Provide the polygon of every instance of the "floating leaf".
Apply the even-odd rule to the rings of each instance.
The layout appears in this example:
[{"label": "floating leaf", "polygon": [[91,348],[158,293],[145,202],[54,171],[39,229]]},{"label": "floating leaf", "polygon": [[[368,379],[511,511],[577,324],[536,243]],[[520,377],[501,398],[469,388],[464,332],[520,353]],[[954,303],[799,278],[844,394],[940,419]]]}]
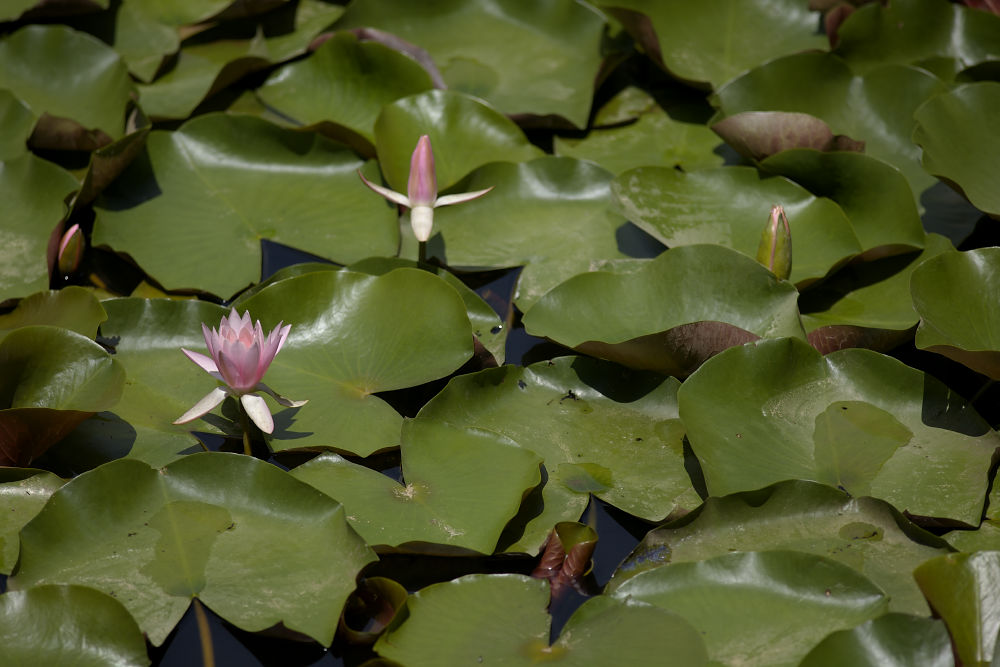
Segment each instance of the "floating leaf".
[{"label": "floating leaf", "polygon": [[540,458],[533,452],[521,448],[506,438],[487,431],[457,428],[443,423],[421,420],[404,422],[400,450],[403,481],[399,483],[385,475],[330,454],[323,455],[295,469],[292,476],[317,488],[343,504],[350,523],[368,544],[400,547],[404,550],[435,551],[434,544],[492,554],[505,524],[517,513],[523,496],[541,481],[539,470]]},{"label": "floating leaf", "polygon": [[4,133],[0,140],[0,161],[9,160],[24,154],[27,150],[26,144],[33,130],[36,120],[36,116],[26,104],[9,91],[0,89],[0,126],[4,127]]},{"label": "floating leaf", "polygon": [[470,3],[452,0],[436,0],[416,5],[406,0],[369,0],[352,4],[338,24],[338,28],[371,27],[386,31],[428,51],[450,89],[482,98],[503,113],[539,116],[562,116],[578,128],[586,126],[594,87],[601,63],[600,45],[605,22],[601,15],[587,5],[569,0],[543,0],[525,5],[514,2]]},{"label": "floating leaf", "polygon": [[96,336],[99,325],[107,319],[107,314],[92,292],[81,287],[69,286],[59,290],[51,290],[37,293],[22,299],[12,311],[0,316],[0,340],[6,331],[29,325],[43,324],[65,328],[92,339]]},{"label": "floating leaf", "polygon": [[703,637],[712,659],[724,664],[794,666],[823,637],[831,631],[848,628],[886,613],[888,601],[885,594],[866,578],[847,566],[825,557],[793,551],[733,552],[703,561],[666,565],[636,575],[614,591],[614,598],[651,603],[680,615],[691,623]]},{"label": "floating leaf", "polygon": [[64,480],[51,473],[40,470],[9,468],[0,468],[0,498],[4,499],[5,511],[0,512],[0,574],[10,574],[16,564],[19,552],[18,532],[40,511],[54,491],[64,484]]},{"label": "floating leaf", "polygon": [[913,575],[930,604],[947,625],[958,657],[964,665],[989,665],[994,658],[1000,624],[1000,565],[1000,552],[994,551],[950,554],[930,560],[915,569]]},{"label": "floating leaf", "polygon": [[345,143],[365,146],[367,154],[374,155],[374,123],[382,107],[402,97],[418,93],[432,87],[430,78],[420,65],[407,56],[375,42],[360,42],[351,33],[338,33],[322,44],[309,58],[278,68],[257,91],[259,98],[267,105],[301,124],[314,125],[326,122],[334,123],[338,127],[325,131],[343,135]]},{"label": "floating leaf", "polygon": [[854,667],[909,667],[917,665],[924,667],[953,667],[955,663],[947,630],[941,620],[891,613],[861,624],[854,629],[834,631],[813,648],[800,663],[798,667],[841,667],[848,664]]},{"label": "floating leaf", "polygon": [[548,586],[545,582],[514,574],[492,575],[475,574],[427,587],[411,595],[407,603],[408,617],[380,638],[374,649],[383,657],[413,667],[485,663],[527,667],[546,660],[563,660],[581,667],[595,667],[611,664],[655,664],[662,661],[664,645],[669,646],[671,658],[684,666],[699,667],[707,664],[704,645],[692,627],[676,615],[649,605],[641,605],[599,597],[586,602],[567,623],[559,639],[549,646]]},{"label": "floating leaf", "polygon": [[[774,339],[728,350],[707,362],[683,384],[678,394],[680,414],[693,450],[700,461],[709,493],[714,496],[755,489],[785,479],[809,479],[843,487],[851,495],[874,495],[913,515],[943,518],[976,526],[981,513],[990,462],[1000,440],[967,403],[932,377],[892,359],[867,350],[846,349],[823,356],[798,339]],[[750,379],[735,384],[733,377]]]},{"label": "floating leaf", "polygon": [[914,567],[930,558],[949,552],[948,546],[943,540],[914,526],[886,502],[870,497],[852,497],[841,491],[821,484],[792,479],[760,490],[709,498],[692,513],[650,532],[619,568],[609,585],[609,590],[613,590],[640,573],[661,565],[702,560],[732,552],[783,549],[807,552],[836,560],[864,574],[888,594],[890,609],[924,615],[929,613],[926,602],[910,575]]},{"label": "floating leaf", "polygon": [[403,98],[384,106],[375,123],[375,138],[380,167],[389,187],[400,192],[406,192],[412,153],[419,137],[425,134],[430,137],[434,153],[438,191],[447,190],[474,169],[490,162],[500,161],[519,162],[541,157],[542,151],[530,143],[517,125],[493,108],[475,98],[455,92],[432,90]]},{"label": "floating leaf", "polygon": [[834,135],[827,124],[818,118],[803,113],[772,111],[755,112],[751,111],[733,115],[712,125],[712,130],[721,137],[741,155],[752,160],[759,160],[787,150],[807,148],[822,151],[863,151],[863,142],[857,142],[842,135]]},{"label": "floating leaf", "polygon": [[686,376],[710,356],[722,350],[764,336],[803,336],[795,303],[798,294],[790,282],[777,280],[772,273],[753,260],[730,249],[715,245],[693,245],[672,249],[630,273],[613,273],[607,270],[577,275],[545,294],[522,318],[528,333],[548,338],[581,351],[633,367]]},{"label": "floating leaf", "polygon": [[342,506],[271,465],[241,455],[204,452],[185,457],[158,471],[134,459],[113,461],[70,481],[52,496],[44,509],[21,531],[22,551],[17,571],[8,584],[20,591],[43,582],[85,585],[113,596],[127,608],[154,645],[161,645],[195,596],[226,620],[247,631],[260,631],[280,623],[327,646],[332,640],[340,613],[359,570],[375,556],[347,525]]},{"label": "floating leaf", "polygon": [[408,596],[407,590],[394,580],[382,577],[363,578],[347,600],[338,631],[344,633],[351,644],[372,644],[397,615],[404,606]]},{"label": "floating leaf", "polygon": [[33,664],[72,665],[76,667],[105,667],[110,664],[128,667],[149,665],[145,641],[136,622],[120,602],[101,592],[84,586],[41,585],[24,591],[10,591],[0,596],[0,660],[7,665],[29,665]]},{"label": "floating leaf", "polygon": [[[996,380],[1000,379],[1000,294],[996,294],[1000,270],[1000,248],[981,248],[965,252],[949,252],[923,263],[914,271],[910,283],[913,306],[921,317],[915,340],[917,347],[942,354]],[[962,299],[955,299],[956,292],[965,295]]]},{"label": "floating leaf", "polygon": [[[421,410],[417,420],[440,421],[465,428],[477,428],[499,433],[542,457],[549,477],[541,492],[541,503],[532,500],[531,514],[513,527],[507,551],[537,552],[555,523],[579,519],[591,492],[627,512],[654,521],[675,512],[690,509],[699,503],[683,465],[683,431],[677,422],[673,402],[678,382],[655,374],[630,371],[605,362],[575,357],[562,357],[523,368],[508,366],[457,377]],[[601,486],[580,484],[584,474]],[[629,463],[642,460],[641,467]]]},{"label": "floating leaf", "polygon": [[615,0],[601,5],[623,24],[655,62],[680,79],[715,88],[746,70],[777,57],[794,52],[826,48],[826,38],[816,34],[816,15],[803,4],[792,0],[767,1],[721,0],[693,3],[664,3],[653,0]]},{"label": "floating leaf", "polygon": [[982,82],[961,86],[948,93],[934,97],[916,111],[914,115],[917,125],[912,139],[923,148],[922,161],[925,169],[955,185],[977,207],[995,217],[1000,216],[1000,198],[995,187],[995,167],[991,161],[1000,149],[1000,141],[990,111],[1000,105],[1000,82]]},{"label": "floating leaf", "polygon": [[148,161],[138,159],[100,199],[92,242],[126,252],[167,289],[202,289],[227,297],[259,279],[261,238],[296,246],[345,264],[378,254],[393,255],[397,244],[396,214],[364,188],[356,173],[362,162],[351,152],[319,136],[285,130],[255,118],[212,114],[193,119],[174,132],[153,131],[148,138]]},{"label": "floating leaf", "polygon": [[[685,173],[659,166],[628,171],[612,181],[612,189],[620,211],[649,234],[671,247],[710,243],[732,248],[751,258],[756,258],[761,233],[773,205],[782,205],[787,215],[792,235],[792,283],[806,284],[824,276],[833,267],[862,249],[851,223],[838,206],[826,198],[817,198],[802,187],[786,179],[763,176],[752,167],[722,167]],[[719,197],[720,192],[730,193],[725,197]]]}]

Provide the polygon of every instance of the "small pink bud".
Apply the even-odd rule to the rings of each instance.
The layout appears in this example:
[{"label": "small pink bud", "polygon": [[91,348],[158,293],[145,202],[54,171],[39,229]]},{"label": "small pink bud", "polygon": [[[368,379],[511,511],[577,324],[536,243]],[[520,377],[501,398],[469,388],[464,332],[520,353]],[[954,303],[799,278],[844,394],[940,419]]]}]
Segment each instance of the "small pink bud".
[{"label": "small pink bud", "polygon": [[430,140],[428,135],[422,135],[419,139],[411,157],[411,161],[407,193],[410,207],[415,208],[421,206],[433,207],[437,196],[437,187],[434,158]]},{"label": "small pink bud", "polygon": [[773,272],[778,278],[783,280],[788,278],[791,272],[792,262],[792,246],[790,228],[787,218],[782,206],[776,204],[771,210],[768,221],[762,234],[757,253],[757,260]]},{"label": "small pink bud", "polygon": [[60,241],[58,251],[58,267],[61,274],[66,275],[73,273],[78,269],[81,261],[85,242],[82,233],[78,224],[74,224],[65,231]]}]

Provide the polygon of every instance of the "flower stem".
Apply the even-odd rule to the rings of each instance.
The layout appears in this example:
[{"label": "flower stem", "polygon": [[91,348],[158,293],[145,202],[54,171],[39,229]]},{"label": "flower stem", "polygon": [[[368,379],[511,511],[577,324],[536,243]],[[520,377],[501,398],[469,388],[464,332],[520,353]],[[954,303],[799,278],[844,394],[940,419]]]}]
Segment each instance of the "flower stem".
[{"label": "flower stem", "polygon": [[252,456],[252,441],[251,437],[252,429],[254,428],[241,402],[237,401],[237,406],[240,417],[243,434],[243,438],[244,454],[248,456]]},{"label": "flower stem", "polygon": [[418,244],[418,264],[425,264],[427,256],[426,248],[427,242],[425,241],[419,241]]},{"label": "flower stem", "polygon": [[203,663],[204,667],[215,667],[214,654],[211,633],[206,614],[199,600],[196,597],[193,602],[198,629],[203,658]]}]

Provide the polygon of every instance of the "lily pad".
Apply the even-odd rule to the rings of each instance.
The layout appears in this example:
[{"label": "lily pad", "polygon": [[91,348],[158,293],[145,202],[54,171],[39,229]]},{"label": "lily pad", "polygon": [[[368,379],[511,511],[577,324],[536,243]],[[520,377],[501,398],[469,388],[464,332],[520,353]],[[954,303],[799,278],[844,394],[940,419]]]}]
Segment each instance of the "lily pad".
[{"label": "lily pad", "polygon": [[144,639],[136,622],[120,602],[102,592],[83,586],[42,585],[23,591],[10,591],[0,596],[0,660],[7,665],[47,664],[80,667],[104,667],[111,664],[127,667],[143,667],[150,664]]},{"label": "lily pad", "polygon": [[884,593],[868,579],[849,567],[826,557],[794,551],[733,552],[701,561],[667,565],[644,572],[628,580],[613,593],[615,598],[647,602],[676,613],[691,623],[704,638],[710,658],[723,664],[793,666],[821,639],[832,631],[849,628],[887,612],[888,601]]},{"label": "lily pad", "polygon": [[626,221],[611,209],[610,183],[612,175],[601,167],[571,158],[546,157],[518,164],[496,163],[480,167],[459,185],[460,191],[471,191],[494,186],[494,190],[479,199],[435,211],[435,225],[440,231],[440,238],[432,238],[428,246],[428,254],[439,256],[450,266],[502,268],[517,266],[536,260],[567,255],[607,258],[623,257],[617,237]]},{"label": "lily pad", "polygon": [[865,145],[842,135],[834,135],[827,124],[820,119],[804,113],[773,111],[749,111],[730,116],[712,125],[712,130],[721,137],[743,157],[756,161],[787,150],[807,148],[822,151],[862,151]]},{"label": "lily pad", "polygon": [[907,179],[915,198],[935,181],[919,164],[919,148],[910,141],[915,125],[912,113],[928,98],[946,89],[943,82],[925,70],[910,66],[884,65],[860,74],[853,71],[847,62],[830,53],[803,53],[771,61],[726,84],[714,94],[714,103],[720,108],[716,120],[747,111],[779,111],[807,113],[826,122],[833,132],[865,142],[865,152],[898,168]]},{"label": "lily pad", "polygon": [[990,665],[994,659],[1000,624],[1000,616],[996,611],[1000,606],[1000,551],[984,551],[975,553],[957,553],[932,559],[917,568],[912,574],[931,605],[947,625],[958,657],[964,665]]},{"label": "lily pad", "polygon": [[523,496],[541,481],[538,455],[517,445],[504,437],[488,431],[458,428],[446,424],[421,420],[404,422],[401,436],[402,482],[334,455],[325,454],[295,469],[292,475],[322,491],[344,505],[350,524],[368,544],[397,547],[404,551],[438,551],[437,545],[445,545],[444,554],[457,547],[492,555],[505,524],[517,513]]},{"label": "lily pad", "polygon": [[[427,420],[499,433],[543,458],[548,477],[539,499],[531,500],[527,515],[514,521],[505,550],[534,553],[541,547],[554,523],[577,520],[587,504],[590,493],[634,515],[655,521],[676,512],[689,510],[699,503],[683,465],[683,435],[673,403],[678,381],[653,374],[626,370],[609,363],[580,357],[563,357],[522,368],[506,366],[457,377],[419,412],[418,421]],[[642,460],[641,467],[630,463]]]},{"label": "lily pad", "polygon": [[549,616],[545,611],[549,596],[547,582],[515,574],[491,575],[474,574],[427,587],[411,595],[407,602],[408,617],[379,639],[374,649],[383,657],[413,667],[485,663],[527,667],[548,660],[562,660],[581,667],[596,667],[611,664],[656,664],[662,660],[664,645],[669,646],[671,658],[686,666],[699,667],[708,664],[705,648],[695,629],[675,614],[654,607],[600,597],[588,601],[570,618],[558,640],[549,646]]},{"label": "lily pad", "polygon": [[522,318],[528,333],[549,338],[564,345],[635,368],[650,369],[669,374],[686,375],[712,355],[728,347],[766,336],[803,336],[796,305],[797,291],[788,281],[780,281],[757,261],[718,245],[691,245],[672,249],[633,272],[619,274],[606,270],[577,275],[545,294]]},{"label": "lily pad", "polygon": [[0,89],[0,126],[4,127],[4,133],[0,140],[0,161],[10,160],[24,154],[27,150],[27,143],[35,124],[36,116],[27,105],[8,90]]},{"label": "lily pad", "polygon": [[519,162],[541,157],[544,153],[529,142],[518,126],[495,109],[473,97],[452,91],[430,90],[385,105],[375,122],[375,141],[380,166],[388,186],[399,192],[406,192],[412,153],[419,137],[425,134],[430,138],[434,154],[438,191],[447,190],[474,169],[490,162],[500,161]]},{"label": "lily pad", "polygon": [[49,472],[31,469],[4,468],[0,470],[0,496],[3,500],[6,510],[0,514],[0,574],[10,574],[17,562],[19,551],[19,532],[43,507],[53,492],[64,484],[64,480]]},{"label": "lily pad", "polygon": [[22,299],[12,311],[0,316],[0,340],[8,331],[25,326],[42,324],[60,327],[76,332],[87,338],[95,338],[99,325],[107,319],[107,315],[97,298],[87,289],[76,286],[69,286],[61,290],[51,290],[34,294]]},{"label": "lily pad", "polygon": [[[678,393],[679,409],[691,446],[700,461],[710,495],[722,495],[759,488],[784,479],[809,479],[840,487],[852,495],[874,495],[913,515],[978,525],[988,481],[987,471],[1000,439],[963,399],[932,377],[885,356],[867,350],[847,349],[824,356],[798,339],[772,339],[725,351],[705,364],[685,382]],[[733,377],[752,378],[751,382],[733,383]]]},{"label": "lily pad", "polygon": [[0,229],[0,302],[13,298],[25,296],[49,288],[49,276],[45,258],[51,235],[66,211],[65,198],[80,186],[67,171],[28,152],[17,157],[0,163],[0,188],[5,194],[5,212],[3,225]]},{"label": "lily pad", "polygon": [[122,602],[154,645],[161,645],[195,596],[226,620],[247,631],[260,631],[280,623],[327,646],[332,640],[343,603],[354,588],[357,572],[375,556],[348,526],[342,506],[273,466],[239,454],[205,453],[185,457],[158,471],[136,460],[116,460],[75,478],[53,494],[44,509],[21,531],[22,551],[16,574],[8,581],[13,591],[45,583],[76,584],[98,589]]},{"label": "lily pad", "polygon": [[[711,243],[734,249],[750,258],[756,258],[760,238],[772,205],[781,204],[787,215],[792,235],[792,282],[801,286],[824,276],[834,267],[863,249],[844,211],[828,199],[814,196],[804,188],[784,178],[763,176],[752,167],[722,167],[686,173],[662,167],[649,167],[629,171],[616,178],[612,185],[618,208],[626,217],[666,245],[672,247]],[[719,197],[720,192],[728,193],[727,197]]]},{"label": "lily pad", "polygon": [[110,408],[119,400],[125,380],[125,374],[121,364],[93,341],[69,330],[42,325],[20,327],[5,336],[0,344],[0,465],[25,466],[94,413]]},{"label": "lily pad", "polygon": [[122,136],[125,122],[125,109],[130,97],[131,85],[127,70],[117,53],[93,36],[58,25],[28,25],[0,41],[0,61],[5,62],[0,74],[0,88],[7,88],[25,103],[36,116],[48,115],[54,120],[68,120],[79,129],[73,131],[74,144],[66,145],[52,137],[46,137],[46,148],[69,148],[92,149]]},{"label": "lily pad", "polygon": [[307,58],[285,66],[275,71],[257,91],[258,97],[267,105],[303,125],[315,125],[328,122],[338,126],[324,133],[343,134],[345,143],[364,146],[367,154],[374,156],[374,127],[376,118],[384,105],[403,97],[432,88],[431,79],[419,64],[407,56],[375,42],[360,42],[351,33],[337,33]]},{"label": "lily pad", "polygon": [[933,557],[951,552],[948,544],[941,539],[915,526],[886,502],[870,497],[854,497],[831,487],[801,480],[789,480],[759,490],[707,499],[703,505],[688,515],[651,531],[620,567],[609,584],[610,592],[641,572],[667,564],[702,560],[735,551],[786,549],[811,553],[836,560],[863,574],[888,594],[890,610],[928,616],[930,610],[910,574],[917,565]]},{"label": "lily pad", "polygon": [[912,139],[923,148],[922,161],[925,169],[957,186],[973,205],[995,217],[1000,217],[1000,197],[989,174],[992,157],[1000,150],[1000,139],[990,113],[1000,102],[1000,82],[981,82],[961,86],[948,93],[934,97],[916,111],[914,115],[917,125]]},{"label": "lily pad", "polygon": [[485,3],[456,0],[436,0],[415,4],[406,0],[369,0],[351,4],[336,28],[372,27],[391,33],[428,51],[450,89],[482,98],[503,113],[539,116],[560,116],[579,128],[586,127],[595,82],[601,65],[601,40],[605,22],[601,14],[585,4],[566,0],[541,0],[527,4],[507,0]]},{"label": "lily pad", "polygon": [[840,630],[830,634],[806,655],[798,667],[841,667],[846,664],[855,667],[953,667],[955,663],[946,626],[939,619],[923,618],[904,614],[890,613],[862,624],[850,630]]},{"label": "lily pad", "polygon": [[657,107],[652,110],[641,114],[636,122],[619,128],[595,129],[583,139],[555,138],[554,151],[556,155],[593,161],[617,175],[633,167],[646,166],[680,167],[686,171],[708,167],[721,166],[725,158],[713,151],[719,144],[719,139],[713,132],[703,125],[672,120],[661,108]]},{"label": "lily pad", "polygon": [[227,297],[259,279],[261,238],[298,247],[345,264],[370,256],[394,254],[398,240],[395,213],[363,186],[356,173],[362,163],[352,152],[319,136],[285,130],[253,117],[212,114],[193,119],[174,132],[153,131],[147,141],[148,160],[136,160],[99,200],[92,243],[127,253],[166,289],[201,289]]},{"label": "lily pad", "polygon": [[[178,51],[181,42],[176,25],[165,22],[162,10],[166,9],[166,3],[143,2],[142,0],[124,0],[120,5],[115,16],[113,47],[121,56],[131,73],[142,82],[149,82],[163,63],[165,57]],[[210,3],[199,3],[206,6]]]},{"label": "lily pad", "polygon": [[622,23],[655,62],[680,79],[715,88],[743,72],[765,62],[790,53],[826,48],[826,38],[816,33],[817,16],[805,4],[791,0],[712,0],[694,3],[665,3],[654,0],[614,0],[601,6]]},{"label": "lily pad", "polygon": [[[996,289],[1000,265],[1000,248],[981,248],[965,252],[950,252],[923,263],[913,273],[910,283],[913,305],[920,318],[915,340],[917,347],[942,354],[996,380],[1000,379],[1000,306]],[[959,301],[954,298],[957,289],[966,296]]]}]

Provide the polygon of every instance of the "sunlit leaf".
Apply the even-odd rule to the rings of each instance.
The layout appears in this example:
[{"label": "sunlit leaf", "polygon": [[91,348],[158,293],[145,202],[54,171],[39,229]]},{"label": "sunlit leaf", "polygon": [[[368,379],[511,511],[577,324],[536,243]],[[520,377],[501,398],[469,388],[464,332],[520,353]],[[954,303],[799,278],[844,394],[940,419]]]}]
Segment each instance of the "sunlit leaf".
[{"label": "sunlit leaf", "polygon": [[869,621],[849,630],[840,630],[830,634],[810,651],[800,664],[800,667],[841,667],[848,664],[854,667],[951,667],[955,664],[947,630],[941,620],[891,613]]},{"label": "sunlit leaf", "polygon": [[76,332],[87,338],[95,338],[98,326],[107,319],[107,315],[97,298],[88,290],[75,286],[70,286],[59,291],[51,290],[37,293],[22,299],[12,311],[0,316],[0,339],[8,331],[24,326],[42,324],[60,327]]},{"label": "sunlit leaf", "polygon": [[19,542],[18,533],[42,508],[51,494],[63,484],[64,480],[51,473],[39,470],[11,468],[0,468],[0,496],[7,511],[0,512],[0,574],[10,574],[17,561],[19,550]]}]

